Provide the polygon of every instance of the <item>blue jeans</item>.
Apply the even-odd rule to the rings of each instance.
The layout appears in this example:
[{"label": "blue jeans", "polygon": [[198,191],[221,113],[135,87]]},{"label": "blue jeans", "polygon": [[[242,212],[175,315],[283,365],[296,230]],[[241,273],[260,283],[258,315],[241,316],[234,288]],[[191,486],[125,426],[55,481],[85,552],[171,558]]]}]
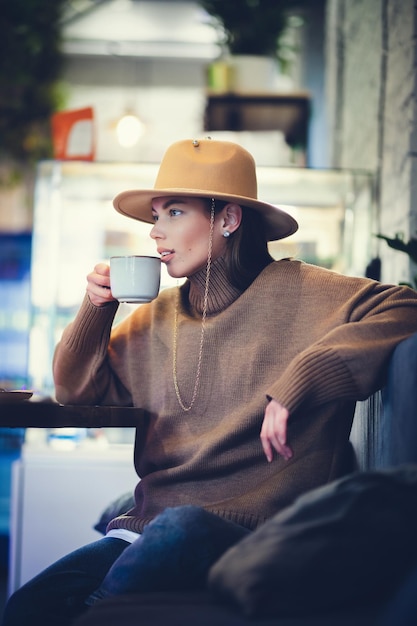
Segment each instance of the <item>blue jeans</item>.
[{"label": "blue jeans", "polygon": [[131,544],[116,538],[105,538],[81,548],[60,560],[20,588],[7,602],[2,626],[22,626],[27,623],[33,626],[69,626],[75,618],[91,605],[103,598],[130,592],[196,590],[204,588],[208,571],[213,563],[230,547],[249,533],[247,529],[207,512],[199,507],[183,506],[165,510],[150,523],[139,538]]}]

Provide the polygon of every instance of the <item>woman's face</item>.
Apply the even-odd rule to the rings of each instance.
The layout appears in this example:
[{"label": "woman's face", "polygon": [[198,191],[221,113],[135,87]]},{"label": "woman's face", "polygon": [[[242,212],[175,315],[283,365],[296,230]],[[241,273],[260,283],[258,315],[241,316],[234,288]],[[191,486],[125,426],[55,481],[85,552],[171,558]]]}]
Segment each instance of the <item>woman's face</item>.
[{"label": "woman's face", "polygon": [[[207,210],[206,204],[202,199],[185,197],[163,197],[154,199],[152,211],[155,223],[149,235],[155,240],[162,262],[166,264],[169,275],[178,278],[190,276],[205,267],[207,262],[210,232],[210,215]],[[216,215],[213,233],[212,259],[214,260],[224,253],[226,246],[226,240],[223,236],[222,219],[222,212]]]}]

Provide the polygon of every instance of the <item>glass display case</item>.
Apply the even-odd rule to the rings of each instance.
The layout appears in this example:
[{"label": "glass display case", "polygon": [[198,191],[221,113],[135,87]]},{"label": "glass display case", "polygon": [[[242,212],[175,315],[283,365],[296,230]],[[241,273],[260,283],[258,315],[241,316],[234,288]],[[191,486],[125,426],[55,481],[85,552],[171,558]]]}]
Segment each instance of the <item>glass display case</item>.
[{"label": "glass display case", "polygon": [[[149,163],[135,164],[64,161],[47,161],[39,163],[35,189],[31,284],[31,322],[29,352],[29,374],[31,387],[39,394],[53,395],[52,354],[63,329],[73,318],[85,294],[86,276],[98,261],[109,261],[110,256],[120,254],[155,254],[155,243],[149,238],[150,226],[120,215],[113,208],[112,199],[119,192],[128,189],[153,187],[158,165]],[[374,215],[373,179],[370,173],[361,171],[314,170],[302,168],[258,167],[258,198],[285,208],[299,221],[300,229],[290,238],[270,244],[271,253],[275,258],[294,257],[348,274],[363,275],[372,255],[372,238]],[[178,282],[170,278],[163,265],[161,289]],[[115,321],[128,314],[134,305],[122,304]]]},{"label": "glass display case", "polygon": [[27,369],[29,338],[28,331],[29,323],[30,297],[31,233],[0,233],[0,378],[0,387],[7,388],[24,388],[27,383]]}]

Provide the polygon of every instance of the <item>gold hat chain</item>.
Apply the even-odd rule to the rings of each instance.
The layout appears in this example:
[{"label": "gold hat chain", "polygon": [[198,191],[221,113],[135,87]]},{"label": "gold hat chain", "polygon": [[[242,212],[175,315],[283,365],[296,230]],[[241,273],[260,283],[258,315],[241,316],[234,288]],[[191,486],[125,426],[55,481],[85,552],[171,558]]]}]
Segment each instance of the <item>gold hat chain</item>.
[{"label": "gold hat chain", "polygon": [[181,407],[185,412],[190,411],[194,404],[197,396],[201,375],[201,368],[204,340],[206,320],[208,304],[208,295],[212,258],[212,251],[215,213],[215,199],[213,198],[211,202],[210,227],[207,263],[203,304],[202,319],[200,342],[196,377],[191,401],[188,406],[183,402],[179,388],[177,373],[177,355],[178,333],[178,314],[180,298],[180,290],[178,287],[174,316],[173,351],[173,378],[176,396]]}]

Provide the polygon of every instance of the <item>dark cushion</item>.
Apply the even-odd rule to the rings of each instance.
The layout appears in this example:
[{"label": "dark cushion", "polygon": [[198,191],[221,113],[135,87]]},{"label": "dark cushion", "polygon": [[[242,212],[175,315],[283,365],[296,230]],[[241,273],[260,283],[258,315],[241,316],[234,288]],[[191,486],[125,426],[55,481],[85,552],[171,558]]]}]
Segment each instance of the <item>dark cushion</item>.
[{"label": "dark cushion", "polygon": [[106,529],[109,522],[116,517],[125,513],[134,506],[134,497],[131,491],[122,495],[110,503],[102,513],[99,519],[93,528],[105,536]]},{"label": "dark cushion", "polygon": [[298,616],[370,606],[387,598],[398,586],[417,560],[417,464],[386,471],[356,473],[310,492],[297,499],[294,504],[272,518],[253,533],[226,552],[212,568],[209,575],[209,586],[218,598],[234,603],[248,616]]},{"label": "dark cushion", "polygon": [[319,620],[307,618],[291,620],[264,619],[256,620],[243,616],[231,607],[218,604],[214,602],[210,594],[197,592],[153,592],[117,596],[99,601],[83,615],[73,622],[71,626],[151,626],[375,626],[377,616],[370,612],[357,614],[325,616]]}]

